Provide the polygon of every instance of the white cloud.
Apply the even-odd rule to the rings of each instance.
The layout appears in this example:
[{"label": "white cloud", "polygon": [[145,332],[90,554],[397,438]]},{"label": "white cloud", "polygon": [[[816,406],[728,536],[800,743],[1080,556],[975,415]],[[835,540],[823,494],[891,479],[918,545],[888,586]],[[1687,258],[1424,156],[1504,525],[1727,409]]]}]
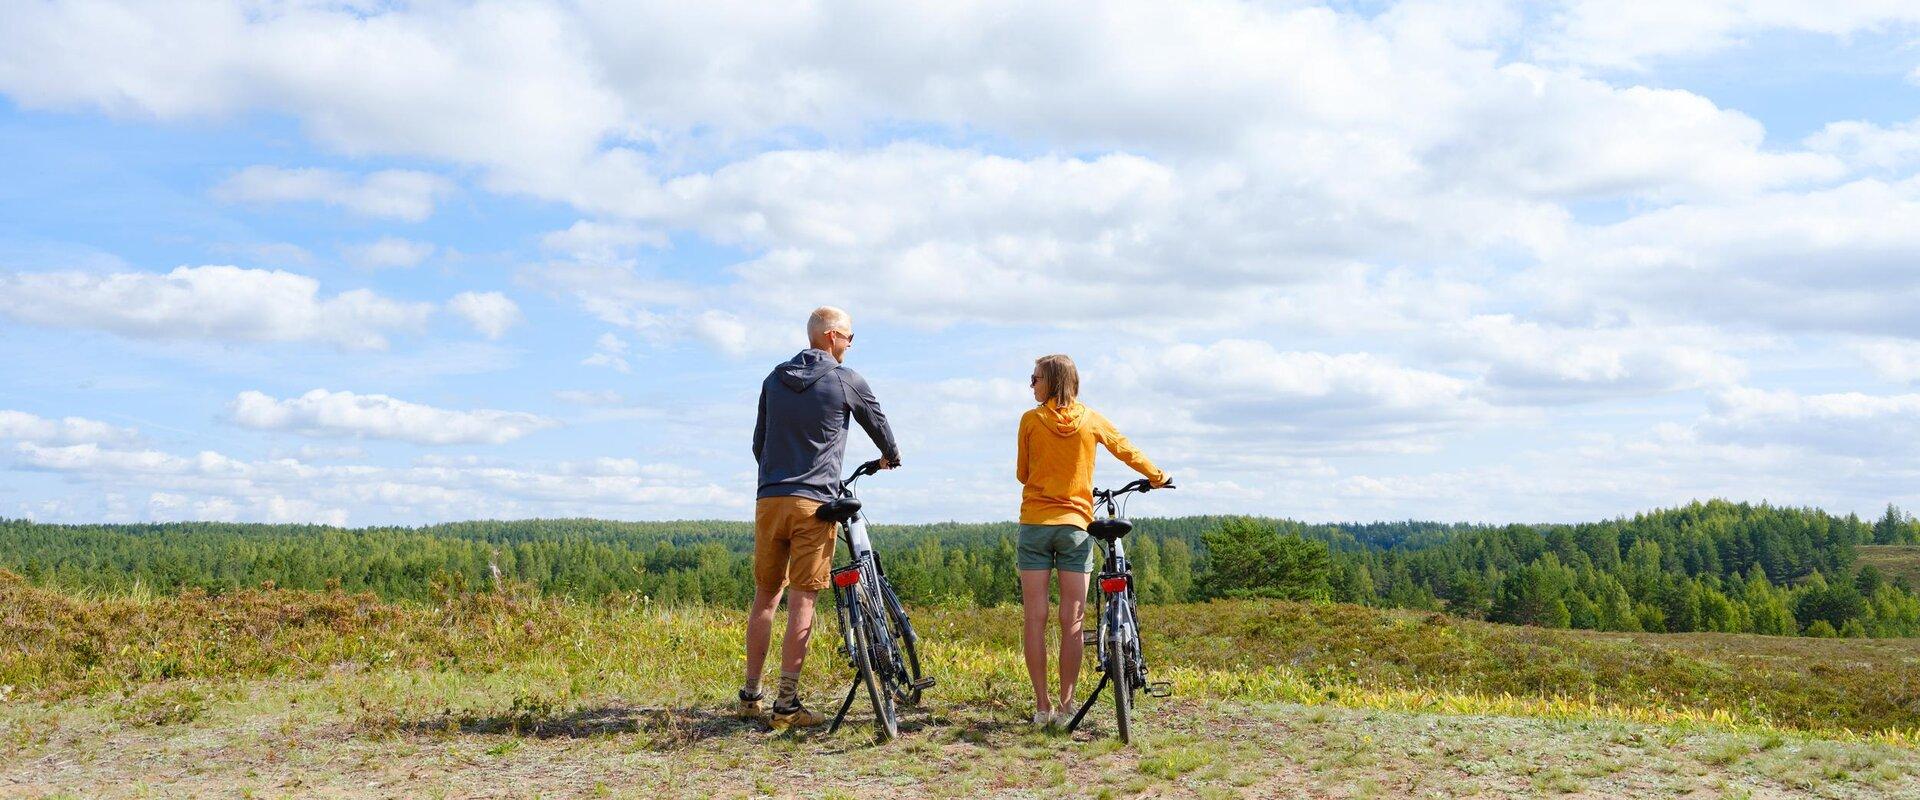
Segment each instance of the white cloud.
[{"label": "white cloud", "polygon": [[617,406],[624,402],[624,397],[621,393],[611,390],[560,390],[553,393],[556,399],[570,404],[593,407]]},{"label": "white cloud", "polygon": [[601,366],[610,368],[622,373],[631,372],[631,367],[626,356],[630,346],[625,340],[612,333],[604,333],[596,339],[595,351],[580,362],[585,366]]},{"label": "white cloud", "polygon": [[1572,315],[1625,317],[1685,325],[1720,323],[1777,331],[1820,331],[1920,335],[1920,274],[1911,269],[1920,244],[1920,177],[1893,182],[1870,178],[1808,193],[1767,193],[1717,204],[1683,204],[1652,211],[1582,233],[1549,259],[1547,268],[1525,277],[1549,305]]},{"label": "white cloud", "polygon": [[[1294,452],[1370,452],[1432,449],[1437,435],[1495,418],[1497,412],[1478,396],[1471,381],[1431,371],[1406,367],[1372,354],[1281,351],[1261,341],[1223,340],[1207,345],[1180,344],[1149,350],[1131,350],[1102,368],[1127,398],[1127,403],[1161,418],[1154,423],[1174,433],[1201,435],[1217,442],[1283,441],[1300,448]],[[1189,424],[1184,432],[1176,420]]]},{"label": "white cloud", "polygon": [[13,410],[0,410],[0,438],[44,444],[101,443],[110,444],[131,442],[138,438],[138,431],[95,420],[71,416],[60,419],[53,419]]},{"label": "white cloud", "polygon": [[[314,465],[291,459],[244,461],[209,451],[186,457],[155,450],[119,450],[88,444],[59,447],[22,443],[13,448],[18,467],[59,473],[97,486],[145,492],[148,519],[233,519],[268,522],[314,522],[339,525],[355,520],[559,517],[681,518],[722,509],[745,514],[751,494],[720,487],[687,467],[607,458],[522,465],[454,461],[395,468],[363,464]],[[124,516],[115,510],[49,505],[43,515],[95,520]]]},{"label": "white cloud", "polygon": [[170,7],[140,3],[109,5],[50,3],[16,9],[0,38],[0,85],[25,107],[92,107],[117,116],[174,119],[226,116],[257,109],[293,114],[313,138],[349,154],[381,152],[540,168],[575,160],[618,125],[617,100],[595,84],[581,23],[553,5],[534,3],[444,7],[373,8],[350,4],[260,6],[240,3]]},{"label": "white cloud", "polygon": [[468,291],[456,295],[448,302],[448,309],[465,320],[487,338],[496,340],[504,336],[507,330],[523,321],[524,317],[518,305],[500,292],[476,292]]},{"label": "white cloud", "polygon": [[1920,165],[1920,117],[1906,122],[1885,126],[1858,120],[1827,123],[1819,132],[1808,137],[1806,144],[1810,149],[1833,154],[1859,169],[1878,170],[1904,170]]},{"label": "white cloud", "polygon": [[1910,466],[1920,465],[1920,453],[1912,444],[1920,439],[1920,394],[1872,395],[1859,392],[1803,394],[1789,390],[1767,390],[1739,387],[1720,393],[1699,426],[1704,436],[1715,440],[1746,444],[1783,444],[1815,452],[1854,458],[1890,458]]},{"label": "white cloud", "polygon": [[430,173],[405,170],[383,170],[359,178],[333,170],[310,168],[296,169],[257,165],[243,169],[213,188],[214,196],[222,201],[261,204],[292,202],[315,202],[343,209],[362,216],[390,218],[413,222],[423,221],[432,215],[436,201],[452,192],[452,184],[446,179]]},{"label": "white cloud", "polygon": [[1517,402],[1561,402],[1729,385],[1746,376],[1745,365],[1738,359],[1721,353],[1714,346],[1722,335],[1708,327],[1668,327],[1640,325],[1584,329],[1545,325],[1504,315],[1479,315],[1448,327],[1450,343],[1464,358],[1485,362],[1485,382]]},{"label": "white cloud", "polygon": [[315,389],[297,398],[277,399],[257,391],[242,391],[231,407],[232,420],[244,427],[265,430],[283,430],[318,436],[351,436],[405,441],[431,445],[481,443],[502,444],[559,424],[553,420],[528,413],[491,410],[455,411],[409,402],[378,394],[359,394]]},{"label": "white cloud", "polygon": [[366,457],[366,450],[358,445],[325,446],[306,444],[288,451],[276,450],[272,452],[272,459],[293,459],[306,462],[321,461],[358,460]]},{"label": "white cloud", "polygon": [[393,236],[385,236],[372,242],[344,247],[343,252],[350,263],[360,267],[373,269],[384,268],[409,268],[419,265],[435,252],[436,246],[431,243],[415,241]]},{"label": "white cloud", "polygon": [[[642,207],[662,199],[656,178],[739,151],[742,142],[785,139],[795,129],[858,142],[866,128],[903,120],[998,133],[1072,152],[1152,151],[1172,162],[1216,161],[1227,152],[1332,199],[1392,207],[1396,194],[1482,180],[1554,193],[1666,192],[1799,179],[1819,163],[1760,150],[1752,121],[1681,92],[1617,89],[1579,75],[1501,63],[1487,47],[1515,28],[1513,12],[1478,2],[1466,8],[1403,9],[1373,18],[1310,5],[1252,6],[1221,1],[1173,4],[1142,2],[1108,4],[1094,20],[1070,5],[1001,2],[942,8],[888,2],[784,8],[758,4],[695,12],[670,3],[379,8],[204,6],[184,13],[141,5],[43,4],[15,15],[0,48],[0,88],[26,107],[92,107],[116,114],[179,119],[264,109],[297,116],[317,141],[345,152],[424,156],[483,167],[490,186],[593,206]],[[1436,158],[1453,165],[1440,182],[1427,166]]]},{"label": "white cloud", "polygon": [[1860,0],[1840,4],[1810,0],[1771,0],[1762,3],[1745,0],[1682,0],[1654,3],[1624,3],[1611,0],[1567,0],[1553,21],[1553,29],[1535,49],[1545,57],[1604,67],[1642,68],[1651,60],[1664,57],[1699,57],[1744,42],[1751,36],[1773,30],[1801,31],[1838,37],[1879,30],[1920,25],[1920,9],[1903,0]]},{"label": "white cloud", "polygon": [[670,243],[665,233],[627,223],[578,220],[567,229],[545,233],[540,240],[544,248],[589,260],[612,261],[627,251],[642,246],[658,249],[667,248]]},{"label": "white cloud", "polygon": [[1901,382],[1920,382],[1920,342],[1898,339],[1872,339],[1850,343],[1849,349],[1868,364],[1875,373],[1886,380]]},{"label": "white cloud", "polygon": [[313,254],[304,248],[294,244],[281,242],[269,242],[246,244],[219,244],[209,248],[212,252],[225,256],[241,256],[247,263],[277,267],[296,266],[309,266],[316,260]]},{"label": "white cloud", "polygon": [[354,349],[384,349],[390,332],[419,330],[432,309],[430,304],[397,302],[366,290],[353,290],[322,298],[316,279],[282,271],[254,270],[228,266],[182,267],[167,273],[0,273],[0,315],[25,323],[50,327],[97,329],[136,338],[269,342],[319,341]]}]

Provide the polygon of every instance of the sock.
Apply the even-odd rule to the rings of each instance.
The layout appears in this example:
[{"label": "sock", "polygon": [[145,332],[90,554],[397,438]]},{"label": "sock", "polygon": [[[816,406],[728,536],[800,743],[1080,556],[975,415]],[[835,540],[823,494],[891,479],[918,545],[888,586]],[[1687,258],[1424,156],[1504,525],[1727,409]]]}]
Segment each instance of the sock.
[{"label": "sock", "polygon": [[797,694],[800,673],[781,671],[776,698],[776,705],[789,708],[799,705]]},{"label": "sock", "polygon": [[748,676],[741,691],[743,698],[758,698],[761,694],[761,675],[757,673]]}]

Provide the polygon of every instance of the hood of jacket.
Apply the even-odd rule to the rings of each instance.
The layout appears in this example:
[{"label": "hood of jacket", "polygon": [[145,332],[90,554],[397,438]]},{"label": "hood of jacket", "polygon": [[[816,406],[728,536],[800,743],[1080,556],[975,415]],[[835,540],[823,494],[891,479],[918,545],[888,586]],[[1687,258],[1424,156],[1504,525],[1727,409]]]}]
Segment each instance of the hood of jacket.
[{"label": "hood of jacket", "polygon": [[1057,406],[1051,401],[1039,406],[1038,411],[1040,419],[1047,429],[1062,437],[1070,437],[1078,435],[1085,426],[1087,419],[1087,407],[1077,402],[1073,402],[1063,407]]},{"label": "hood of jacket", "polygon": [[796,393],[803,392],[840,365],[827,351],[812,348],[802,351],[788,361],[776,367],[775,373],[780,383]]}]

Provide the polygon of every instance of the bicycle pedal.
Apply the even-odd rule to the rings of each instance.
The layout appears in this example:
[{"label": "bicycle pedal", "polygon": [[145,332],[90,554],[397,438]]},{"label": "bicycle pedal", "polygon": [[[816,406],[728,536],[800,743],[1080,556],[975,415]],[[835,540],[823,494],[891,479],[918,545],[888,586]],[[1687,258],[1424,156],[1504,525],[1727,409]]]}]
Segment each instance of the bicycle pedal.
[{"label": "bicycle pedal", "polygon": [[1082,635],[1083,645],[1088,646],[1092,646],[1098,643],[1098,631],[1083,631]]},{"label": "bicycle pedal", "polygon": [[1164,681],[1148,683],[1145,689],[1145,694],[1151,697],[1160,698],[1164,698],[1172,696],[1173,692],[1172,682]]},{"label": "bicycle pedal", "polygon": [[908,683],[908,688],[915,690],[924,690],[932,688],[936,685],[936,679],[932,677],[923,677],[922,679]]}]

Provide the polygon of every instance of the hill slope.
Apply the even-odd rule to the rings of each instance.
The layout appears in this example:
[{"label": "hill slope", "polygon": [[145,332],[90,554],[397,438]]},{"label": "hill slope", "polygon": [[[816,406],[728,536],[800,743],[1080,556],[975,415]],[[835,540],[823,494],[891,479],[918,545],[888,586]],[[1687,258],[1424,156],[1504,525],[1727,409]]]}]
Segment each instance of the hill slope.
[{"label": "hill slope", "polygon": [[[873,748],[860,723],[836,736],[779,736],[719,714],[738,677],[737,613],[519,596],[463,596],[429,607],[336,593],[256,591],[143,599],[75,598],[0,575],[0,684],[13,686],[0,710],[0,794],[342,796],[660,796],[731,795],[978,796],[1037,786],[1082,795],[1273,796],[1639,795],[1876,797],[1920,792],[1920,736],[1910,725],[1920,706],[1920,642],[1707,635],[1632,635],[1539,630],[1353,607],[1246,602],[1148,608],[1144,621],[1156,674],[1175,680],[1179,696],[1143,706],[1137,747],[1116,748],[1105,708],[1074,736],[1037,734],[1020,726],[1025,693],[1010,610],[922,610],[917,619],[938,685],[900,743]],[[815,706],[826,706],[848,677],[823,629],[805,680]]]},{"label": "hill slope", "polygon": [[1903,578],[1912,586],[1920,588],[1920,545],[1864,545],[1858,548],[1858,561],[1862,566],[1871,565],[1880,570],[1888,580]]}]

